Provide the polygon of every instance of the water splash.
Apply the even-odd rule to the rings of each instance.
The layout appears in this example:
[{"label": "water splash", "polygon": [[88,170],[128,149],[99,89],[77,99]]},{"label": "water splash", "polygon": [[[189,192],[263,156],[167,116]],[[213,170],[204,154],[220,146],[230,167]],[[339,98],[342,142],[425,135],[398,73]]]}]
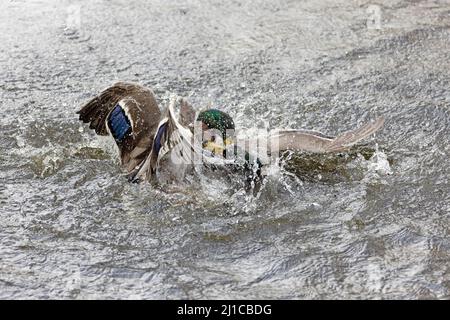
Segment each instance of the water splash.
[{"label": "water splash", "polygon": [[389,162],[387,154],[379,149],[377,144],[374,154],[367,160],[360,156],[360,165],[363,170],[363,177],[362,181],[367,184],[378,184],[376,183],[388,184],[387,177],[393,174],[393,171]]}]

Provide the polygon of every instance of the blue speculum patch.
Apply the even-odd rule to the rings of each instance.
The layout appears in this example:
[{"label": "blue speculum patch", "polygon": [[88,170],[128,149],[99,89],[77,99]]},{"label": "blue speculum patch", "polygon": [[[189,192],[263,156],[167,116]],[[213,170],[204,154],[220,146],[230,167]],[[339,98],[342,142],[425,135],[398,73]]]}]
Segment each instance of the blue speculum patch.
[{"label": "blue speculum patch", "polygon": [[117,104],[110,114],[108,120],[108,125],[111,133],[116,141],[120,142],[130,133],[132,129],[130,121],[121,106]]},{"label": "blue speculum patch", "polygon": [[155,137],[154,147],[154,151],[158,154],[160,150],[162,145],[161,144],[161,139],[164,132],[167,126],[167,123],[163,123],[165,124],[162,124],[158,130],[158,131]]}]

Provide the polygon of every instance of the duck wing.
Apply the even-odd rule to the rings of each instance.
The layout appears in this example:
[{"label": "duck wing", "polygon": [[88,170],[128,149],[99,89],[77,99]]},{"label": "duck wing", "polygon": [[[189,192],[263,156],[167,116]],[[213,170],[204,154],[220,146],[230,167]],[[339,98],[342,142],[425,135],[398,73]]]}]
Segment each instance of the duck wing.
[{"label": "duck wing", "polygon": [[[293,151],[303,151],[315,153],[323,153],[344,151],[353,145],[366,138],[381,128],[384,123],[384,117],[379,117],[373,122],[368,123],[355,130],[346,132],[336,137],[326,135],[317,131],[296,129],[288,130],[280,130],[272,133],[264,139],[260,138],[242,138],[238,140],[238,145],[244,150],[252,154],[256,152],[262,153],[275,154],[276,152]],[[260,155],[265,157],[265,154]]]},{"label": "duck wing", "polygon": [[195,150],[193,140],[193,132],[179,123],[175,116],[173,109],[177,100],[172,99],[157,127],[151,146],[150,151],[142,165],[129,174],[129,181],[136,182],[142,180],[146,180],[148,181],[153,179],[160,161],[170,150],[172,153],[172,159],[176,164],[185,165],[193,162],[193,156],[199,150]]},{"label": "duck wing", "polygon": [[196,113],[195,109],[184,99],[181,99],[180,104],[181,102],[180,111],[179,122],[182,126],[187,127],[193,129]]},{"label": "duck wing", "polygon": [[277,148],[281,152],[288,150],[295,151],[303,151],[317,153],[337,152],[344,151],[353,145],[368,137],[380,129],[384,123],[384,117],[379,117],[374,122],[370,122],[356,129],[344,133],[336,137],[328,136],[317,131],[299,130],[286,130],[277,132],[269,137],[269,152],[276,152]]},{"label": "duck wing", "polygon": [[89,127],[94,130],[98,135],[111,135],[114,139],[119,149],[122,165],[128,173],[133,171],[136,167],[144,161],[150,152],[153,141],[154,132],[158,126],[161,117],[161,113],[153,93],[150,89],[144,87],[133,83],[119,82],[101,92],[100,94],[89,101],[78,111],[79,119],[85,123],[89,123]]},{"label": "duck wing", "polygon": [[331,143],[326,146],[326,152],[335,152],[344,151],[350,147],[363,140],[367,138],[376,132],[384,125],[385,119],[384,117],[378,117],[375,121],[367,123],[364,125],[354,130],[346,132],[333,139]]},{"label": "duck wing", "polygon": [[[161,120],[158,126],[155,134],[150,152],[142,166],[140,166],[129,175],[129,180],[133,182],[144,180],[150,181],[154,179],[159,164],[162,158],[169,153],[173,164],[178,165],[180,170],[184,170],[184,166],[193,165],[195,169],[204,164],[224,165],[234,163],[234,159],[226,159],[222,157],[209,154],[203,150],[200,138],[195,138],[193,130],[195,115],[195,111],[185,100],[181,99],[180,114],[180,120],[176,119],[174,108],[178,99],[172,99]],[[198,133],[201,133],[201,129],[199,129]]]}]

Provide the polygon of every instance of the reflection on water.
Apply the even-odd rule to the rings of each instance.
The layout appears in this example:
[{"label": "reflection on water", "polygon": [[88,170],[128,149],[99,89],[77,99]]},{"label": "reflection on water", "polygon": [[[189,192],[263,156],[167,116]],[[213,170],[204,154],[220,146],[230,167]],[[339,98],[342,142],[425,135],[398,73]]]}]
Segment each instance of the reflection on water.
[{"label": "reflection on water", "polygon": [[[383,1],[377,5],[343,1],[278,1],[219,2],[177,1],[97,1],[93,3],[43,2],[1,2],[0,7],[1,46],[0,51],[0,87],[2,116],[0,120],[0,298],[441,298],[450,298],[449,159],[449,16],[450,6],[444,1],[435,2]],[[285,154],[280,163],[266,168],[270,176],[255,194],[249,194],[237,176],[200,176],[195,183],[159,188],[128,183],[120,170],[113,141],[99,137],[78,122],[75,112],[90,97],[117,80],[137,81],[153,88],[163,107],[172,93],[184,96],[199,109],[214,105],[230,113],[239,127],[310,128],[333,134],[344,132],[383,114],[387,119],[385,126],[374,138],[344,154],[321,156],[306,154]]]}]

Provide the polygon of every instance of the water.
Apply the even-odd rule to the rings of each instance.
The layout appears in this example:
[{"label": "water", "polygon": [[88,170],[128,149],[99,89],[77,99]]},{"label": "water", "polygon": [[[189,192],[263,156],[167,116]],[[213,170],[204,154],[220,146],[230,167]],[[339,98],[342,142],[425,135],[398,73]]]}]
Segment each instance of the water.
[{"label": "water", "polygon": [[[446,1],[376,1],[377,5],[364,1],[246,1],[207,1],[66,1],[2,1],[0,5],[0,95],[0,298],[109,298],[266,298],[309,299],[450,298],[450,194],[449,190],[450,66],[450,3]],[[231,113],[239,127],[306,128],[334,134],[351,129],[382,114],[388,119],[382,131],[347,155],[316,156],[291,154],[289,164],[270,167],[267,182],[254,196],[243,191],[233,177],[212,179],[205,176],[195,185],[164,190],[126,183],[112,141],[96,136],[78,121],[75,113],[86,100],[117,80],[137,81],[154,89],[163,107],[172,93],[187,97],[198,110],[212,105]]]}]

